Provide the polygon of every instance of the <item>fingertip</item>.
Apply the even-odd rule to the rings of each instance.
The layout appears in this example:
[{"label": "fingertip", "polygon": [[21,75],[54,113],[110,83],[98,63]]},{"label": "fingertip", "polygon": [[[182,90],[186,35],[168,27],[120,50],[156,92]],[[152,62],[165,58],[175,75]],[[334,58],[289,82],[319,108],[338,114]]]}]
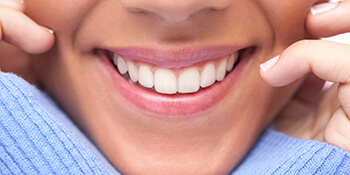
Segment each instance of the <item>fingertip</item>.
[{"label": "fingertip", "polygon": [[0,3],[0,7],[2,7],[14,9],[21,12],[24,12],[24,7],[22,2],[21,1],[5,0],[1,0]]},{"label": "fingertip", "polygon": [[[54,30],[51,29],[43,26],[41,26],[44,30],[45,28],[46,33],[44,37],[42,41],[43,41],[43,45],[41,49],[39,49],[40,53],[46,52],[51,49],[55,42],[55,34]],[[48,32],[48,36],[47,34]]]},{"label": "fingertip", "polygon": [[261,64],[260,64],[259,68],[260,66],[260,72],[263,73],[267,71],[268,69],[263,66],[265,65]]},{"label": "fingertip", "polygon": [[262,69],[264,68],[261,67],[262,65],[261,63],[259,73],[260,76],[263,81],[267,84],[271,86],[272,86],[269,82],[267,78],[266,79],[266,74],[265,73]]},{"label": "fingertip", "polygon": [[55,38],[54,33],[49,32],[51,33],[50,34],[45,41],[43,40],[44,41],[41,48],[39,48],[37,53],[43,53],[49,51],[53,46],[55,42]]},{"label": "fingertip", "polygon": [[260,65],[260,69],[262,72],[266,72],[272,68],[278,61],[280,59],[280,55],[276,56],[265,62],[261,64]]},{"label": "fingertip", "polygon": [[54,34],[54,31],[51,29],[44,26],[41,26],[42,28],[51,34]]},{"label": "fingertip", "polygon": [[46,52],[51,49],[55,42],[55,38],[54,31],[45,27],[41,26],[40,26],[43,30],[39,32],[35,32],[37,33],[33,36],[37,36],[36,37],[32,39],[30,43],[26,43],[23,47],[23,51],[24,50],[29,53],[36,54],[40,54]]},{"label": "fingertip", "polygon": [[55,41],[55,37],[51,29],[46,28],[39,25],[27,16],[24,14],[13,9],[5,8],[1,10],[0,16],[1,22],[0,24],[2,39],[6,42],[10,43],[17,46],[25,51],[25,52],[33,54],[38,54],[43,53],[49,50],[53,45]]},{"label": "fingertip", "polygon": [[293,58],[296,55],[293,50],[289,50],[293,47],[298,47],[294,45],[292,45],[281,53],[281,54],[276,56],[265,62],[260,65],[260,75],[263,80],[269,85],[273,87],[280,87],[285,86],[291,83],[297,79],[297,78],[294,71],[297,71],[297,66],[298,66]]},{"label": "fingertip", "polygon": [[314,15],[315,15],[328,12],[336,8],[340,3],[339,2],[341,1],[329,1],[328,3],[324,3],[315,5],[310,9],[311,14]]},{"label": "fingertip", "polygon": [[273,80],[274,75],[274,71],[269,71],[276,65],[280,58],[280,55],[278,55],[261,64],[260,65],[260,71],[259,69],[260,76],[264,82],[271,86],[278,86],[278,84],[275,84]]},{"label": "fingertip", "polygon": [[350,15],[349,6],[350,5],[348,2],[340,0],[335,0],[325,3],[317,4],[313,6],[310,10],[309,14],[307,16],[305,24],[308,32],[317,37],[328,37],[347,32],[349,32],[350,30],[349,18],[346,17]]},{"label": "fingertip", "polygon": [[35,54],[39,54],[44,53],[50,50],[53,46],[55,42],[55,40],[54,35],[51,34],[47,37],[46,37],[40,41],[39,40],[40,44],[36,48],[32,50],[32,53]]}]

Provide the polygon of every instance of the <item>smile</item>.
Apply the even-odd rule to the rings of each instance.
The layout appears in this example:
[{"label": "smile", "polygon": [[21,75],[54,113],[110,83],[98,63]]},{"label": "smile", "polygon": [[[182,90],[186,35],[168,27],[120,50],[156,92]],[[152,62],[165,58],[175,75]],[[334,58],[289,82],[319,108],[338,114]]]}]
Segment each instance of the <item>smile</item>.
[{"label": "smile", "polygon": [[132,104],[143,111],[158,114],[165,115],[172,118],[174,117],[191,115],[204,111],[217,103],[224,98],[237,80],[240,73],[248,62],[250,56],[254,51],[254,47],[241,48],[221,46],[222,47],[216,47],[174,51],[157,51],[141,49],[110,49],[99,52],[104,64],[110,73],[114,85],[124,98]]},{"label": "smile", "polygon": [[189,93],[193,93],[197,92],[201,88],[206,88],[212,85],[217,81],[223,81],[227,73],[231,72],[234,66],[238,61],[238,52],[234,53],[235,54],[218,59],[201,62],[192,66],[187,67],[183,68],[175,69],[164,68],[142,62],[130,61],[126,61],[120,56],[114,53],[113,56],[113,62],[120,74],[127,80],[134,85],[138,85],[142,87],[154,90],[159,93],[164,94]]}]

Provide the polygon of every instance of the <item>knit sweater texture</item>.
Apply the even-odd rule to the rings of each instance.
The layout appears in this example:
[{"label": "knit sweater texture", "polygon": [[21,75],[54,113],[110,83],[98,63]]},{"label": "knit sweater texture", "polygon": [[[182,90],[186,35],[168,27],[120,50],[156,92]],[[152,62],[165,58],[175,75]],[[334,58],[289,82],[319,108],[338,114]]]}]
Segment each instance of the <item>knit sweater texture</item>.
[{"label": "knit sweater texture", "polygon": [[[96,147],[77,127],[46,93],[39,90],[14,74],[0,73],[0,174],[65,174],[101,174],[105,175],[110,174],[120,174],[99,151]],[[339,148],[326,143],[310,140],[294,138],[275,131],[273,127],[269,127],[253,147],[242,162],[233,170],[231,174],[245,175],[256,174],[328,174],[350,174],[350,154]]]}]

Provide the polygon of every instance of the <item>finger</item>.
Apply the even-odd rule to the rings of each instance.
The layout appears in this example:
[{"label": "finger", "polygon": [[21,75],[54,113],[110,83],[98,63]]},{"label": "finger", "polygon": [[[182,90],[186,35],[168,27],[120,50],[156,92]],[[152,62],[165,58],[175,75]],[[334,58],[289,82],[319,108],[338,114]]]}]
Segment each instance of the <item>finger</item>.
[{"label": "finger", "polygon": [[327,41],[309,41],[305,40],[305,41],[298,42],[289,47],[282,53],[280,57],[277,57],[262,64],[260,73],[263,79],[269,84],[275,86],[281,86],[286,85],[311,71],[319,78],[333,82],[339,83],[338,90],[338,99],[341,106],[331,117],[324,132],[324,140],[329,143],[339,147],[350,152],[350,114],[350,58],[350,46],[345,44],[340,44]]},{"label": "finger", "polygon": [[15,9],[19,11],[24,12],[24,10],[23,1],[19,0],[1,0],[0,3],[0,7],[7,7]]},{"label": "finger", "polygon": [[343,33],[350,32],[350,0],[346,0],[341,2],[330,2],[326,3],[318,4],[311,8],[310,12],[306,19],[306,27],[309,32],[314,35],[318,37],[327,37],[332,36]]},{"label": "finger", "polygon": [[342,108],[339,108],[334,114],[328,124],[325,130],[324,137],[324,139],[326,142],[339,147],[349,152],[350,152],[350,134],[349,136],[350,128],[350,123],[349,118],[345,117],[347,116]]},{"label": "finger", "polygon": [[350,45],[335,43],[328,41],[308,40],[304,40],[296,43],[287,48],[279,57],[276,57],[262,64],[260,74],[264,81],[272,86],[284,86],[294,81],[311,71],[318,77],[324,80],[339,83],[350,83]]},{"label": "finger", "polygon": [[19,47],[25,51],[29,53],[35,54],[42,53],[47,51],[51,48],[54,43],[54,36],[52,32],[45,28],[37,24],[28,17],[22,13],[13,9],[5,7],[0,7],[0,37],[5,41],[15,45]]}]

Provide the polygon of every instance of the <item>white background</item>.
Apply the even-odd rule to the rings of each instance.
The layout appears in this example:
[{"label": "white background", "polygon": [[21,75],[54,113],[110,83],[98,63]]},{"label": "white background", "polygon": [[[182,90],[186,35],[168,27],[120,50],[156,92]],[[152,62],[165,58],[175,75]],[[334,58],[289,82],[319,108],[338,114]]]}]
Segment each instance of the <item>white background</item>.
[{"label": "white background", "polygon": [[350,44],[350,33],[346,33],[348,34],[343,34],[328,38],[325,38],[325,40],[328,40],[342,43],[346,44]]}]

